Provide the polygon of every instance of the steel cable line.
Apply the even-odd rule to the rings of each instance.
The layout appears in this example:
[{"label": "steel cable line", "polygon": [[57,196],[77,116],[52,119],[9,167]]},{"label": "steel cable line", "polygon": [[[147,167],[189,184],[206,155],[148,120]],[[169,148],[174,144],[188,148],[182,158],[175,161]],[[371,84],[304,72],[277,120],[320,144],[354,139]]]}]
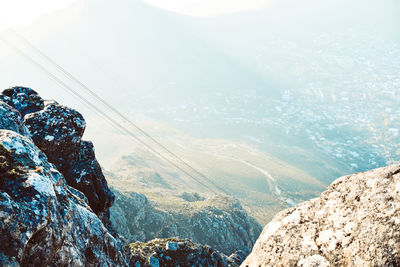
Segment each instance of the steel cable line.
[{"label": "steel cable line", "polygon": [[25,53],[20,49],[11,43],[1,36],[0,35],[0,40],[17,52],[19,54],[36,66],[44,72],[51,78],[68,91],[78,98],[87,105],[98,114],[107,120],[107,121],[127,134],[134,140],[145,146],[150,152],[159,157],[165,160],[179,170],[195,181],[199,184],[208,189],[214,193],[218,194],[218,192],[212,188],[208,186],[169,159],[154,149],[136,136],[122,125],[109,116],[89,101],[87,100],[72,88],[52,73],[39,63]]},{"label": "steel cable line", "polygon": [[38,48],[20,34],[14,30],[10,29],[14,34],[40,55],[52,64],[66,76],[71,80],[77,84],[105,106],[131,125],[142,134],[153,142],[159,146],[172,156],[177,159],[183,164],[213,185],[219,190],[226,194],[229,194],[210,178],[192,166],[161,143],[136,124],[133,122],[110,104],[102,98],[85,84],[78,79],[64,68],[57,63]]}]

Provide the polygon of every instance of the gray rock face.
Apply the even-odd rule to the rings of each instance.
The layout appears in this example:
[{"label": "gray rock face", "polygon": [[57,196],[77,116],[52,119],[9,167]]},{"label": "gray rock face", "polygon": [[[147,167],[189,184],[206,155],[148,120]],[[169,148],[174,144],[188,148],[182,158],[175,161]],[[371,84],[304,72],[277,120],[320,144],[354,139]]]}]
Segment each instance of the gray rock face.
[{"label": "gray rock face", "polygon": [[0,96],[0,113],[0,131],[0,189],[0,242],[5,245],[0,248],[0,265],[55,266],[95,266],[104,265],[115,266],[126,265],[126,254],[122,249],[122,242],[110,233],[109,209],[113,201],[113,195],[109,189],[95,156],[92,143],[81,140],[86,125],[82,115],[71,109],[59,105],[54,101],[45,102],[33,89],[22,87],[15,87],[5,90]]},{"label": "gray rock face", "polygon": [[18,111],[7,104],[1,101],[0,102],[0,129],[7,129],[26,136],[29,136],[27,128],[25,126],[22,121],[20,113]]},{"label": "gray rock face", "polygon": [[133,192],[131,193],[123,194],[115,190],[113,190],[115,197],[114,205],[110,209],[110,216],[112,224],[115,230],[129,242],[140,241],[147,241],[156,238],[157,234],[171,219],[169,214],[161,210],[155,208],[150,202],[145,195]]},{"label": "gray rock face", "polygon": [[38,149],[29,139],[14,132],[6,130],[0,130],[0,223],[0,266],[7,266],[123,266],[127,264],[122,250],[120,241],[112,236],[100,220],[91,210],[84,195],[68,185],[63,175],[55,169],[54,165],[49,163],[45,154]]},{"label": "gray rock face", "polygon": [[242,266],[400,266],[400,165],[395,165],[362,173],[342,177],[333,182],[319,198],[308,201],[278,214],[264,229],[252,252]]},{"label": "gray rock face", "polygon": [[114,196],[109,189],[101,168],[96,159],[92,143],[82,139],[86,124],[82,115],[78,112],[70,108],[60,105],[54,101],[44,101],[33,89],[22,87],[15,87],[4,90],[0,97],[8,104],[12,106],[24,115],[23,122],[17,122],[19,117],[9,109],[3,108],[4,113],[10,111],[8,118],[1,123],[13,122],[14,128],[9,125],[4,125],[2,128],[13,130],[23,134],[27,132],[24,124],[29,130],[29,136],[33,141],[47,156],[49,161],[54,164],[59,171],[63,174],[69,185],[84,193],[88,200],[91,208],[102,220],[106,226],[110,228],[109,209],[114,200]]},{"label": "gray rock face", "polygon": [[82,115],[76,111],[70,108],[56,104],[51,104],[46,106],[43,110],[33,113],[31,113],[25,116],[25,123],[28,128],[35,143],[42,151],[48,155],[50,161],[56,165],[61,172],[68,167],[64,166],[67,165],[66,161],[71,153],[76,151],[82,138],[86,125],[85,121]]},{"label": "gray rock face", "polygon": [[206,244],[228,255],[241,250],[247,255],[250,251],[262,229],[258,223],[246,213],[238,202],[230,198],[219,196],[204,201],[192,202],[187,202],[181,210],[162,210],[156,207],[147,199],[145,195],[137,193],[129,193],[123,194],[115,190],[116,199],[115,203],[111,208],[111,219],[116,231],[126,238],[129,242],[140,241],[148,241],[155,238],[168,238],[172,237],[187,238],[192,240],[197,243]]},{"label": "gray rock face", "polygon": [[44,100],[38,95],[36,91],[35,91],[30,88],[16,86],[5,90],[3,92],[0,96],[0,100],[4,101],[4,102],[18,110],[23,116],[29,113],[35,112],[43,109],[44,105]]},{"label": "gray rock face", "polygon": [[233,266],[231,267],[239,266],[241,258],[237,255],[228,258],[225,254],[211,248],[211,247],[198,244],[186,239],[181,239],[171,238],[169,239],[156,239],[146,243],[137,242],[130,244],[131,257],[130,262],[130,266],[149,266],[153,267],[166,266],[202,266],[206,267],[210,266]]},{"label": "gray rock face", "polygon": [[67,167],[64,172],[64,175],[69,185],[84,193],[87,198],[92,209],[103,221],[107,227],[110,226],[109,215],[109,209],[114,201],[114,195],[108,187],[107,182],[102,172],[101,166],[99,164],[96,159],[92,142],[88,141],[81,141],[78,146],[74,154],[69,159]]},{"label": "gray rock face", "polygon": [[181,194],[180,197],[185,200],[189,202],[193,202],[206,200],[205,199],[205,198],[200,196],[198,193],[191,193],[185,192]]}]

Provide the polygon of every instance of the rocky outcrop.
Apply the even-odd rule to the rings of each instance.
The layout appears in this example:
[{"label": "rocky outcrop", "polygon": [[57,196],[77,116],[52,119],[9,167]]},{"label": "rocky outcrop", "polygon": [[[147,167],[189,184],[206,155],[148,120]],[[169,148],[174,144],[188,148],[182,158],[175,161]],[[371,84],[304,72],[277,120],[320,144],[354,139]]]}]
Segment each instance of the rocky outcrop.
[{"label": "rocky outcrop", "polygon": [[16,109],[20,112],[22,116],[24,116],[29,113],[31,113],[42,110],[44,107],[44,101],[37,93],[37,92],[30,88],[22,87],[15,87],[4,90],[0,96],[0,100],[1,100],[10,106],[14,107]]},{"label": "rocky outcrop", "polygon": [[158,209],[154,207],[144,194],[133,192],[124,194],[115,190],[113,190],[115,197],[114,205],[110,209],[111,216],[110,214],[112,224],[115,230],[129,242],[142,241],[142,242],[151,240],[157,237],[157,233],[166,225],[171,221],[170,215],[166,212]]},{"label": "rocky outcrop", "polygon": [[[54,164],[59,171],[63,174],[69,185],[84,193],[88,200],[91,208],[102,220],[108,227],[110,226],[109,215],[109,208],[112,204],[114,200],[114,196],[108,187],[100,166],[96,160],[93,146],[91,142],[83,141],[82,138],[86,124],[82,115],[78,112],[70,108],[60,105],[54,101],[44,101],[33,89],[22,87],[14,87],[9,89],[4,90],[0,98],[20,112],[23,116],[23,122],[14,123],[16,129],[11,129],[10,126],[4,128],[24,134],[25,128],[20,125],[24,124],[29,130],[29,136],[33,141],[47,156],[50,162]],[[18,115],[11,115],[8,117],[17,118],[11,121],[18,121]]]},{"label": "rocky outcrop", "polygon": [[216,249],[228,255],[240,250],[247,255],[261,232],[262,228],[256,221],[245,212],[239,202],[228,197],[218,196],[206,199],[196,195],[197,202],[193,197],[190,202],[184,202],[180,208],[165,210],[158,207],[153,203],[149,201],[145,195],[137,193],[121,193],[115,190],[116,199],[115,204],[111,208],[111,219],[116,230],[130,242],[137,241],[146,242],[155,238],[165,238],[176,237],[189,239],[196,243],[207,244]]},{"label": "rocky outcrop", "polygon": [[50,161],[58,167],[61,172],[69,168],[67,159],[78,150],[86,125],[83,116],[73,109],[53,103],[44,107],[44,109],[34,113],[27,114],[24,119],[24,121],[29,130],[33,140],[38,147],[47,155]]},{"label": "rocky outcrop", "polygon": [[210,247],[194,243],[186,239],[184,240],[180,239],[173,238],[169,239],[158,239],[145,243],[137,242],[130,245],[131,254],[130,265],[133,266],[149,266],[153,267],[166,266],[233,266],[231,267],[239,266],[240,262],[243,261],[243,255],[237,254],[228,257],[222,253],[215,250]]},{"label": "rocky outcrop", "polygon": [[0,130],[0,243],[0,266],[7,266],[114,266],[122,266],[127,264],[123,252],[120,241],[111,235],[88,205],[85,195],[69,186],[63,175],[55,169],[54,165],[49,163],[45,154],[40,151],[29,139],[12,131]]},{"label": "rocky outcrop", "polygon": [[333,182],[319,198],[308,201],[278,214],[264,229],[251,254],[242,266],[400,266],[400,164],[361,173],[342,177]]},{"label": "rocky outcrop", "polygon": [[23,121],[19,112],[18,111],[7,104],[1,101],[0,102],[0,129],[6,129],[11,130],[17,133],[21,134],[25,136],[29,136],[28,130],[27,129],[23,123]]},{"label": "rocky outcrop", "polygon": [[190,202],[203,201],[205,200],[205,198],[199,195],[197,192],[193,193],[192,193],[185,192],[181,194],[180,197],[186,201]]},{"label": "rocky outcrop", "polygon": [[[58,105],[55,101],[45,102],[33,89],[22,87],[14,87],[4,91],[0,98],[0,187],[0,266],[127,266],[126,255],[123,249],[123,245],[118,236],[114,236],[105,226],[109,228],[108,209],[114,197],[108,187],[100,167],[95,158],[93,146],[90,142],[81,140],[85,126],[83,118],[77,111]],[[93,198],[94,194],[99,197]]]}]

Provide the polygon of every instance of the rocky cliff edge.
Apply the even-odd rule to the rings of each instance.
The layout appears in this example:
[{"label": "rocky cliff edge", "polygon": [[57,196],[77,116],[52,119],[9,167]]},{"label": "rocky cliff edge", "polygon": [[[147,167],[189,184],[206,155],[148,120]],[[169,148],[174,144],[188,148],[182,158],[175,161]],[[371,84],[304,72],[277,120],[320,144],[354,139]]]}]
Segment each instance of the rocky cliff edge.
[{"label": "rocky cliff edge", "polygon": [[33,89],[22,87],[15,87],[5,90],[0,96],[0,243],[0,265],[5,266],[124,266],[128,264],[123,248],[123,244],[116,235],[112,234],[109,229],[109,207],[115,198],[109,189],[95,158],[92,143],[81,140],[85,126],[83,118],[78,112],[53,102],[45,102]]},{"label": "rocky cliff edge", "polygon": [[333,182],[320,197],[303,203],[293,208],[280,212],[264,229],[254,247],[252,253],[241,266],[400,266],[400,165],[394,165],[366,172],[342,177]]}]

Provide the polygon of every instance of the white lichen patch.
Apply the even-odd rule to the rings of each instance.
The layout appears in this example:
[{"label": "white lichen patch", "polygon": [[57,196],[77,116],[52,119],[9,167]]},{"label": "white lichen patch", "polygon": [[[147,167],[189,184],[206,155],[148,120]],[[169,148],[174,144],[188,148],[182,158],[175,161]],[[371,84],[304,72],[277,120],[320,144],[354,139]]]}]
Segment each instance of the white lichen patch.
[{"label": "white lichen patch", "polygon": [[318,244],[325,244],[329,242],[330,242],[330,241],[333,236],[333,231],[329,229],[330,230],[325,230],[320,232],[317,241]]},{"label": "white lichen patch", "polygon": [[12,131],[2,130],[1,132],[0,141],[4,146],[4,147],[8,149],[17,155],[25,155],[32,160],[35,165],[43,167],[44,165],[43,161],[40,158],[40,151],[30,140],[23,136],[16,134]]},{"label": "white lichen patch", "polygon": [[270,222],[266,227],[263,232],[262,236],[263,238],[267,238],[275,234],[276,232],[279,228],[281,224],[277,222]]},{"label": "white lichen patch", "polygon": [[303,238],[302,245],[302,246],[307,247],[312,250],[317,250],[318,248],[311,235],[307,235]]},{"label": "white lichen patch", "polygon": [[288,216],[283,219],[282,223],[285,225],[291,223],[296,223],[300,220],[301,216],[300,218],[300,212],[297,210],[296,210],[293,212]]},{"label": "white lichen patch", "polygon": [[349,222],[345,225],[344,229],[345,233],[350,234],[354,231],[356,224],[353,222]]},{"label": "white lichen patch", "polygon": [[400,182],[397,182],[395,186],[396,194],[398,194],[400,198]]},{"label": "white lichen patch", "polygon": [[376,185],[378,181],[376,180],[378,179],[369,179],[366,181],[366,185],[370,188],[375,188]]},{"label": "white lichen patch", "polygon": [[56,138],[54,136],[48,135],[44,138],[44,139],[49,142],[51,142]]},{"label": "white lichen patch", "polygon": [[27,152],[25,146],[16,140],[9,137],[2,139],[2,144],[8,149],[13,151],[15,154],[19,155]]},{"label": "white lichen patch", "polygon": [[53,183],[49,180],[49,178],[42,176],[37,173],[30,173],[28,178],[25,183],[35,188],[36,192],[37,190],[41,195],[45,195],[53,197],[57,196],[56,195],[53,187]]},{"label": "white lichen patch", "polygon": [[302,267],[329,267],[330,265],[329,263],[323,256],[319,255],[313,255],[299,261],[297,265],[297,266]]}]

